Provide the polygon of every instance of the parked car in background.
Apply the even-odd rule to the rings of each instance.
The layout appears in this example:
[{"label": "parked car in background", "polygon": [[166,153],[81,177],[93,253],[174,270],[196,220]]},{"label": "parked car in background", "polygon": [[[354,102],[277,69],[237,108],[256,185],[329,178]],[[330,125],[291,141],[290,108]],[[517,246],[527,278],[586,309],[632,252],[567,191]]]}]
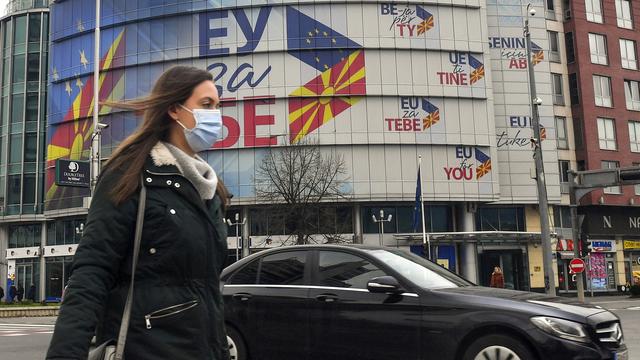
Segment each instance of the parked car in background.
[{"label": "parked car in background", "polygon": [[628,355],[619,319],[609,311],[568,299],[503,289],[479,287],[440,266],[413,254],[398,249],[362,246],[308,245],[272,249],[257,253],[229,266],[222,273],[225,314],[232,358],[260,360],[311,359],[333,360],[486,359],[563,359],[627,359]]}]

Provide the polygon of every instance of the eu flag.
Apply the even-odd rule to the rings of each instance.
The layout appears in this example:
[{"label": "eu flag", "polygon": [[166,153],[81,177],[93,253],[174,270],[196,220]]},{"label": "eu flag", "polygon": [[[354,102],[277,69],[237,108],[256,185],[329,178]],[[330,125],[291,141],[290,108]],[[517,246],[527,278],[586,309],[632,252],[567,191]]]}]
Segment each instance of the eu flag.
[{"label": "eu flag", "polygon": [[287,45],[289,53],[303,62],[315,68],[320,71],[324,71],[332,67],[342,61],[356,50],[361,49],[362,46],[327,26],[316,20],[289,6],[287,9]]},{"label": "eu flag", "polygon": [[414,232],[416,232],[420,224],[421,216],[421,176],[420,165],[418,168],[418,172],[416,188],[415,202],[413,223],[412,227]]}]

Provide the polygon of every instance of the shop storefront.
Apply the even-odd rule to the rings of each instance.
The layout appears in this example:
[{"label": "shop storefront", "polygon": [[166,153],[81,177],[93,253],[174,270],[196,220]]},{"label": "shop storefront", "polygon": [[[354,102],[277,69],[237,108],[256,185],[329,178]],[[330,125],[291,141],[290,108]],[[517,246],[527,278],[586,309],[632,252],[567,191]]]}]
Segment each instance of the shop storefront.
[{"label": "shop storefront", "polygon": [[602,291],[616,291],[617,287],[616,275],[617,271],[616,264],[616,244],[615,240],[590,240],[593,251],[587,258],[587,276],[588,280],[586,290],[595,292]]},{"label": "shop storefront", "polygon": [[625,273],[626,284],[632,285],[635,284],[640,284],[640,240],[623,240],[624,255],[624,259]]}]

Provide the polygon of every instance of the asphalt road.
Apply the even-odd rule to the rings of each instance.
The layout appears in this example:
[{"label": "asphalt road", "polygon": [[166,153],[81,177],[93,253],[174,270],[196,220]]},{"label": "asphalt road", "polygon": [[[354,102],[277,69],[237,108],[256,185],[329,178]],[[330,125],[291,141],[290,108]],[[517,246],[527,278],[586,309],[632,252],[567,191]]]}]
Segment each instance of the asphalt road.
[{"label": "asphalt road", "polygon": [[[29,360],[44,359],[55,321],[55,317],[45,318],[10,318],[0,319],[0,359],[23,360]],[[616,313],[621,319],[626,342],[630,350],[630,360],[640,360],[640,299],[629,299],[625,297],[597,297],[592,299],[587,298],[587,302],[599,305]]]}]

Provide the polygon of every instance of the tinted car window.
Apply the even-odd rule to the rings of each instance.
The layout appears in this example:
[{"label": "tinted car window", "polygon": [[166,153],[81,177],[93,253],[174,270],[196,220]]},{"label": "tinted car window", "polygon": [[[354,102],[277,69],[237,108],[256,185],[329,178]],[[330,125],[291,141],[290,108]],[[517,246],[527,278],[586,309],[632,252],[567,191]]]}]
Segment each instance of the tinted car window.
[{"label": "tinted car window", "polygon": [[436,264],[422,258],[414,254],[399,250],[391,249],[383,250],[368,250],[368,253],[403,276],[410,281],[421,287],[426,289],[449,288],[469,286],[473,284]]},{"label": "tinted car window", "polygon": [[232,276],[227,282],[227,284],[256,284],[258,271],[259,260],[256,260],[245,266],[238,271],[234,274]]},{"label": "tinted car window", "polygon": [[262,261],[259,277],[259,284],[278,285],[300,285],[304,283],[304,272],[307,254],[307,251],[291,251],[265,256]]},{"label": "tinted car window", "polygon": [[387,275],[383,271],[363,258],[347,253],[335,251],[320,251],[319,256],[318,282],[320,286],[352,288],[366,289],[368,281],[375,277]]}]

